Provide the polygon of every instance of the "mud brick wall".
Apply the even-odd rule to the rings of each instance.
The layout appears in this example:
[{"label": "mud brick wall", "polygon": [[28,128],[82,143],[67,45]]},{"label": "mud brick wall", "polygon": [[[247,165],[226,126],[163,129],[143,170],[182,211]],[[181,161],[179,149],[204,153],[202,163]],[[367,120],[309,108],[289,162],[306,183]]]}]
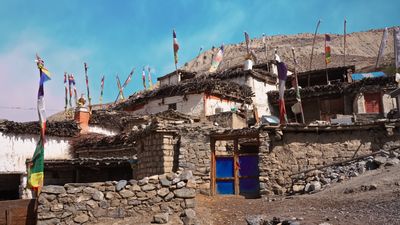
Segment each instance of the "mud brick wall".
[{"label": "mud brick wall", "polygon": [[73,224],[96,223],[101,217],[118,218],[141,216],[153,216],[161,213],[170,215],[175,214],[179,215],[186,209],[195,207],[195,188],[196,184],[191,171],[184,171],[179,174],[171,173],[146,177],[140,180],[122,180],[118,182],[113,181],[94,183],[73,183],[62,186],[51,185],[43,187],[42,191],[38,199],[38,225],[43,224]]},{"label": "mud brick wall", "polygon": [[211,158],[210,141],[209,134],[210,130],[205,127],[200,128],[198,127],[187,127],[180,129],[179,134],[180,134],[180,138],[178,146],[179,155],[178,162],[179,170],[188,169],[192,171],[196,182],[198,191],[204,194],[210,194],[210,174]]},{"label": "mud brick wall", "polygon": [[174,153],[174,148],[176,144],[175,135],[174,133],[155,132],[145,137],[142,137],[137,143],[137,163],[136,168],[134,168],[134,179],[140,179],[147,176],[152,176],[152,175],[168,173],[173,171]]},{"label": "mud brick wall", "polygon": [[318,132],[308,132],[300,131],[296,132],[290,131],[284,132],[283,136],[279,137],[273,132],[269,133],[265,131],[260,132],[259,164],[260,176],[260,189],[262,195],[281,195],[287,192],[290,188],[291,182],[290,175],[305,170],[352,158],[354,156],[361,156],[383,148],[389,143],[400,139],[398,132],[389,137],[385,129],[376,130],[371,128],[370,130],[365,130]]}]

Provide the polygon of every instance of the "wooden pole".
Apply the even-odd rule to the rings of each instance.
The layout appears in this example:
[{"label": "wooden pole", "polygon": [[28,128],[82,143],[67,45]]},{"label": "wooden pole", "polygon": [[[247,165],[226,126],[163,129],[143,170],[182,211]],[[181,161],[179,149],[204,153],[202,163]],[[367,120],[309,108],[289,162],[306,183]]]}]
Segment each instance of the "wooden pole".
[{"label": "wooden pole", "polygon": [[86,62],[84,63],[85,75],[86,81],[87,91],[89,106],[89,111],[91,114],[92,110],[91,99],[90,95],[89,86],[88,74],[87,73],[88,67]]},{"label": "wooden pole", "polygon": [[[298,93],[298,97],[297,95],[296,98],[299,97],[298,101],[300,105],[301,115],[303,125],[305,122],[303,109],[302,104],[300,92],[298,83],[297,68],[297,62],[295,52],[295,50],[292,46],[292,52],[294,63],[294,70],[295,82],[296,96]],[[296,119],[297,121],[297,116]]]},{"label": "wooden pole", "polygon": [[344,21],[344,60],[343,64],[344,62],[344,68],[346,65],[346,26],[347,22],[345,18]]},{"label": "wooden pole", "polygon": [[[321,22],[321,20],[319,20],[316,27],[313,39],[312,50],[311,49],[310,64],[309,69],[311,72],[312,66],[313,54],[314,48],[316,37],[317,32],[320,24]],[[308,86],[310,86],[310,76],[308,76]]]},{"label": "wooden pole", "polygon": [[328,64],[326,56],[326,36],[325,38],[325,43],[324,41],[325,44],[324,45],[325,49],[324,47],[325,51],[325,65],[326,77],[327,85],[331,84],[329,82],[328,74],[327,65]]}]

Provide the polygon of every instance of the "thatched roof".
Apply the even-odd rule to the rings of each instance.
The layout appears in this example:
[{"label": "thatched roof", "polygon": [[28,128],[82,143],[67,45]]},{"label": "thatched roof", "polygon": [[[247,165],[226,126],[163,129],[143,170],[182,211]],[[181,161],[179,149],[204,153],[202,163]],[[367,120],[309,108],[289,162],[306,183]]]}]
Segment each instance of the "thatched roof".
[{"label": "thatched roof", "polygon": [[[375,89],[390,88],[395,88],[396,83],[393,76],[384,76],[386,77],[369,78],[363,79],[363,80],[351,83],[338,83],[330,85],[320,85],[308,87],[300,89],[300,94],[302,99],[308,99],[312,98],[326,96],[324,97],[333,96],[338,96],[346,94],[353,94],[361,92]],[[267,93],[268,97],[270,103],[277,104],[279,99],[279,91],[271,91]],[[295,89],[285,90],[285,101],[287,102],[294,101],[296,97]]]},{"label": "thatched roof", "polygon": [[185,96],[191,94],[196,94],[203,93],[215,95],[220,97],[250,104],[252,101],[253,92],[252,92],[250,87],[232,82],[210,79],[191,79],[181,83],[174,85],[169,85],[165,86],[152,90],[148,90],[144,92],[135,94],[130,96],[129,99],[117,105],[114,109],[124,109],[128,107],[145,103],[150,100],[159,99],[167,97],[178,96]]},{"label": "thatched roof", "polygon": [[[40,127],[39,122],[24,122],[24,123],[5,120],[6,121],[0,121],[0,132],[8,134],[17,134],[22,135],[29,134],[40,135]],[[66,121],[62,122],[47,122],[46,127],[46,136],[67,137],[72,137],[77,135],[80,133],[80,129],[78,125],[73,121]]]}]

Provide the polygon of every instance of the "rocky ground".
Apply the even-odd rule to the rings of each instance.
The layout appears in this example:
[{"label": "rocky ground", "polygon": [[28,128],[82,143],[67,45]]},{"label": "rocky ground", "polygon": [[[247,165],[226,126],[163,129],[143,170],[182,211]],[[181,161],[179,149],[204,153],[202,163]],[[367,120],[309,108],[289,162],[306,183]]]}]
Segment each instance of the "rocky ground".
[{"label": "rocky ground", "polygon": [[[325,185],[319,192],[310,192],[313,194],[299,194],[283,197],[266,197],[255,199],[246,199],[241,196],[216,196],[212,197],[201,195],[196,196],[197,203],[196,210],[198,224],[211,225],[228,225],[265,224],[263,225],[276,224],[280,221],[284,224],[299,225],[297,224],[315,225],[370,224],[374,225],[389,224],[400,224],[400,164],[389,165],[383,165],[379,169],[367,171],[356,177],[346,178],[342,181]],[[140,224],[151,224],[152,218],[140,217],[135,218],[115,219],[106,219],[100,220],[97,224],[105,225],[108,224],[116,225],[129,224],[133,225]],[[181,219],[176,215],[170,218],[168,224],[182,224]],[[270,221],[268,222],[258,223],[257,221]]]},{"label": "rocky ground", "polygon": [[[400,165],[384,167],[376,170],[367,171],[362,175],[337,183],[333,183],[327,188],[313,194],[294,195],[282,198],[271,198],[249,199],[234,196],[226,197],[213,197],[197,196],[197,214],[200,224],[208,224],[212,225],[227,224],[243,225],[247,224],[246,217],[248,220],[257,218],[271,221],[275,217],[281,220],[292,220],[292,223],[281,223],[284,224],[322,224],[326,225],[347,224],[400,224]],[[275,223],[263,223],[266,224],[277,224]]]}]

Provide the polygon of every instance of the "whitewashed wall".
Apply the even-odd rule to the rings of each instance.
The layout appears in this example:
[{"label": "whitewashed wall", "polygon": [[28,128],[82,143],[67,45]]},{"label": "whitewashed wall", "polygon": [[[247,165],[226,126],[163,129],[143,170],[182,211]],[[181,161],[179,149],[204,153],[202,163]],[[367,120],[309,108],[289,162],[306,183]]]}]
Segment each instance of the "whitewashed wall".
[{"label": "whitewashed wall", "polygon": [[[250,87],[254,93],[255,93],[253,98],[252,96],[253,103],[257,108],[258,114],[261,118],[262,115],[272,115],[272,113],[270,107],[271,107],[268,101],[267,91],[268,93],[268,91],[277,90],[277,89],[276,85],[271,85],[258,79],[256,79],[250,76],[244,77],[246,76],[239,76],[241,77],[237,77],[230,79],[229,80],[229,81],[237,83],[241,85],[246,85]],[[252,108],[251,106],[250,109]]]},{"label": "whitewashed wall", "polygon": [[233,108],[239,109],[240,108],[242,104],[237,102],[221,99],[213,96],[211,97],[207,97],[206,100],[206,111],[205,115],[208,116],[216,114],[220,112],[226,112],[231,111],[232,107]]},{"label": "whitewashed wall", "polygon": [[[40,135],[17,135],[12,135],[4,134],[0,132],[0,173],[26,173],[26,159],[30,158],[33,156],[39,136]],[[53,137],[47,137],[45,147],[45,160],[52,159],[70,159],[71,157],[68,150],[69,146],[68,141],[64,139]]]},{"label": "whitewashed wall", "polygon": [[382,98],[383,106],[383,110],[385,117],[388,112],[389,114],[389,111],[396,108],[396,99],[394,98],[390,98],[392,97],[388,94],[384,94]]},{"label": "whitewashed wall", "polygon": [[115,131],[109,130],[102,127],[98,126],[89,125],[89,129],[88,131],[89,133],[93,133],[102,134],[108,136],[113,136],[117,134],[119,132]]},{"label": "whitewashed wall", "polygon": [[168,104],[176,104],[176,110],[182,113],[197,116],[201,116],[204,112],[204,103],[203,94],[192,94],[186,96],[186,99],[184,99],[184,96],[176,96],[168,97],[164,98],[164,102],[162,99],[151,100],[142,108],[134,111],[136,114],[141,115],[153,114],[164,111],[168,110]]}]

